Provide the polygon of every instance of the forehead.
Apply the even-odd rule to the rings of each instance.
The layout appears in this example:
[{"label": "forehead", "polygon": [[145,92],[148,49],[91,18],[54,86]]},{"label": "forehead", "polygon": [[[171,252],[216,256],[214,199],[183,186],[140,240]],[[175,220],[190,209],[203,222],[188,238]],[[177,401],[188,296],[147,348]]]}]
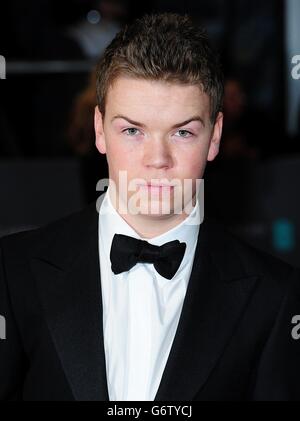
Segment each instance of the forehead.
[{"label": "forehead", "polygon": [[210,115],[210,103],[208,95],[202,91],[200,87],[195,85],[186,85],[174,82],[156,81],[132,78],[122,76],[115,79],[114,83],[108,88],[106,99],[106,113],[116,113],[133,112],[135,117],[138,115],[142,117],[159,116],[167,118],[171,116],[180,118],[184,115],[199,113],[204,117]]}]

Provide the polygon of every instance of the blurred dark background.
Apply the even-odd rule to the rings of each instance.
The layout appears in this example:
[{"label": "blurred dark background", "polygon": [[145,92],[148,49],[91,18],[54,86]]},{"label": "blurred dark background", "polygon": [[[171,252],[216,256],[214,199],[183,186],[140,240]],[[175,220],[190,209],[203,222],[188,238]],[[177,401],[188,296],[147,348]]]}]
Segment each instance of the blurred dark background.
[{"label": "blurred dark background", "polygon": [[160,0],[145,2],[134,0],[70,0],[63,2],[56,0],[5,0],[1,3],[0,20],[0,55],[6,59],[6,78],[0,81],[0,236],[44,224],[78,209],[97,198],[96,181],[107,176],[106,159],[98,154],[94,145],[93,114],[95,104],[94,65],[106,46],[123,25],[148,12],[172,11],[191,15],[196,24],[205,26],[215,47],[220,53],[226,78],[224,111],[225,123],[221,152],[216,161],[208,164],[205,176],[205,214],[217,218],[236,234],[252,244],[300,267],[300,70],[295,69],[295,56],[300,55],[300,2],[296,0]]}]

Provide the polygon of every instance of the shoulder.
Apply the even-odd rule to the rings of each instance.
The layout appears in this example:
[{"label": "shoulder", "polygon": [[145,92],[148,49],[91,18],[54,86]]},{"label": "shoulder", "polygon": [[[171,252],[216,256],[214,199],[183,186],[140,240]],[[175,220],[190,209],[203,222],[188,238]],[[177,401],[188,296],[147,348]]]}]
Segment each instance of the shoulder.
[{"label": "shoulder", "polygon": [[230,273],[233,278],[250,278],[257,277],[259,280],[259,289],[272,292],[272,294],[277,294],[281,296],[291,287],[300,290],[300,269],[289,264],[277,257],[265,251],[259,249],[253,246],[235,234],[227,227],[213,219],[209,219],[206,223],[205,234],[206,239],[212,250],[212,254],[216,255],[218,264],[221,270],[225,273]]},{"label": "shoulder", "polygon": [[78,242],[80,237],[92,228],[97,227],[97,221],[98,215],[95,202],[78,211],[74,212],[62,218],[56,220],[44,226],[4,236],[0,240],[0,249],[3,255],[7,259],[15,259],[28,256],[29,257],[34,255],[45,249],[55,249],[58,247],[62,250],[66,247]]}]

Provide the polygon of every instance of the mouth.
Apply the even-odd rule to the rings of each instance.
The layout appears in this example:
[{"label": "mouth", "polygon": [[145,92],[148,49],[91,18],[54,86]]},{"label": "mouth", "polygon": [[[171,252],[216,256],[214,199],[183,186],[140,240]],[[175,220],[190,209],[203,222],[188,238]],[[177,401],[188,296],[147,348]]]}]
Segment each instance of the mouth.
[{"label": "mouth", "polygon": [[137,186],[143,189],[146,189],[147,191],[160,193],[161,192],[171,192],[173,191],[175,186],[171,185],[163,184],[155,184],[149,183],[145,184],[141,184]]}]

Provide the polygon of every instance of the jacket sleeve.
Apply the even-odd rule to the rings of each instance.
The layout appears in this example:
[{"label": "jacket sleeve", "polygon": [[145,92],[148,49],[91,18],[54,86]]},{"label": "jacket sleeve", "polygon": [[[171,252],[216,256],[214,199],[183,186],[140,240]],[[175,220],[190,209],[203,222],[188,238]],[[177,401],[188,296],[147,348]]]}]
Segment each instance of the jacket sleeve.
[{"label": "jacket sleeve", "polygon": [[263,351],[257,368],[256,379],[252,392],[251,400],[260,401],[300,401],[300,271],[296,268],[292,274],[292,278],[289,283],[289,287],[283,299],[274,324]]},{"label": "jacket sleeve", "polygon": [[24,367],[24,356],[20,337],[14,316],[9,294],[7,282],[2,248],[0,246],[0,400],[20,400],[22,395],[22,390]]}]

